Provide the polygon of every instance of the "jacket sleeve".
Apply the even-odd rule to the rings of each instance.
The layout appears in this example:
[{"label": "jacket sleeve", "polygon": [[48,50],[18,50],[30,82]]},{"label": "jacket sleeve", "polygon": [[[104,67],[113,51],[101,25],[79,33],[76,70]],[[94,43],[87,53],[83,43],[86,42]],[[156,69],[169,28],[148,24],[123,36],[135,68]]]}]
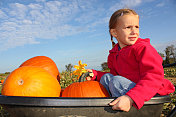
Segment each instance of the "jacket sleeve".
[{"label": "jacket sleeve", "polygon": [[94,80],[100,82],[101,77],[105,74],[109,72],[103,72],[92,69],[94,75],[92,79],[90,80]]},{"label": "jacket sleeve", "polygon": [[135,54],[136,58],[139,63],[139,67],[140,71],[139,70],[140,76],[140,81],[135,84],[137,85],[125,94],[129,96],[133,99],[134,103],[133,106],[134,106],[138,109],[139,109],[143,106],[144,102],[150,100],[159,90],[159,89],[163,87],[164,75],[164,71],[162,65],[162,59],[161,57],[153,47],[149,44],[145,46],[143,46],[141,47],[136,49]]}]

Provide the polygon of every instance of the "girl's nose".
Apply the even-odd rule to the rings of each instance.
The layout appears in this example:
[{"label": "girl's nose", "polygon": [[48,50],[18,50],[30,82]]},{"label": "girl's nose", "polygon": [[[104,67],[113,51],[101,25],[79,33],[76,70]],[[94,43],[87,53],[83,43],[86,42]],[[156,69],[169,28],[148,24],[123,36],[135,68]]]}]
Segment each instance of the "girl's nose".
[{"label": "girl's nose", "polygon": [[132,36],[133,35],[134,35],[136,31],[133,29],[131,31]]},{"label": "girl's nose", "polygon": [[138,29],[134,27],[132,28],[131,29],[131,34],[133,35],[138,33]]}]

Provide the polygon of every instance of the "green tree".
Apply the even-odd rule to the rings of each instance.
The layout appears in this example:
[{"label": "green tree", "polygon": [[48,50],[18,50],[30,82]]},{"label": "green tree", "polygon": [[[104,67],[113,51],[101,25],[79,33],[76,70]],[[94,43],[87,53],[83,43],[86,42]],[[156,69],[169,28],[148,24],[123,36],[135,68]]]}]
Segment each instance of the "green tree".
[{"label": "green tree", "polygon": [[158,53],[164,60],[164,56],[165,57],[163,53],[158,52]]},{"label": "green tree", "polygon": [[171,46],[167,46],[165,50],[166,57],[165,62],[165,64],[168,64],[176,62],[176,47],[175,49],[174,45],[169,45]]},{"label": "green tree", "polygon": [[71,72],[73,67],[74,66],[70,63],[71,64],[65,65],[66,69],[67,72]]},{"label": "green tree", "polygon": [[171,62],[176,62],[176,47],[175,49],[174,45],[172,45],[168,48],[170,48],[170,56],[172,57],[173,61]]},{"label": "green tree", "polygon": [[101,64],[102,70],[105,71],[109,70],[107,62],[105,62]]},{"label": "green tree", "polygon": [[71,63],[67,65],[65,65],[66,70],[70,75],[70,79],[71,77],[71,76],[73,65]]}]

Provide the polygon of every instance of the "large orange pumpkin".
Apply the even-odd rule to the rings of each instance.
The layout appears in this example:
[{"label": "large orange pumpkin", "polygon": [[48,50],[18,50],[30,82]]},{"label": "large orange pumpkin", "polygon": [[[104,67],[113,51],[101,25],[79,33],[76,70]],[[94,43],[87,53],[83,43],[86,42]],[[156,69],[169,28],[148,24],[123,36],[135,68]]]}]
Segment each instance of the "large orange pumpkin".
[{"label": "large orange pumpkin", "polygon": [[60,96],[61,88],[59,83],[56,78],[55,79],[52,75],[42,68],[33,66],[22,66],[24,67],[20,67],[13,71],[6,79],[2,86],[1,94],[3,95],[10,96],[19,96],[36,97],[58,97]]},{"label": "large orange pumpkin", "polygon": [[60,83],[60,76],[59,71],[56,64],[55,63],[51,58],[44,56],[37,56],[32,58],[31,58],[27,60],[23,63],[19,66],[21,67],[24,66],[38,66],[46,70],[50,73],[56,78],[57,78]]},{"label": "large orange pumpkin", "polygon": [[101,84],[97,81],[86,81],[82,82],[77,82],[72,84],[65,88],[63,92],[62,93],[62,97],[109,97],[109,94],[102,84]]}]

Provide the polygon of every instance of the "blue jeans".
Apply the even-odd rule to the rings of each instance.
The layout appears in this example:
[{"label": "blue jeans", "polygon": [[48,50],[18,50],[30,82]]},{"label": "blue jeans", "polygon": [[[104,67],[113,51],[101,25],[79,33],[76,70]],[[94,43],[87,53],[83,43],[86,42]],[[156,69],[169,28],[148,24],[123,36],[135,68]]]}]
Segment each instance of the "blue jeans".
[{"label": "blue jeans", "polygon": [[105,74],[101,77],[100,82],[107,90],[112,97],[119,97],[126,94],[128,91],[136,85],[135,83],[124,77],[120,76],[119,75],[115,76],[109,73]]}]

